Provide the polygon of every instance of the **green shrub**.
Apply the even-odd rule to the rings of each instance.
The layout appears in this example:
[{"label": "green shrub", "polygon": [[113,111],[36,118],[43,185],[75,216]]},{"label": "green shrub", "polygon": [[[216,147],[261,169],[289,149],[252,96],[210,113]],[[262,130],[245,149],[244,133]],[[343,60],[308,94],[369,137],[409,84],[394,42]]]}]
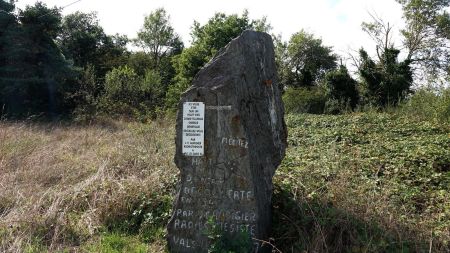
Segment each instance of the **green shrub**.
[{"label": "green shrub", "polygon": [[176,78],[177,81],[172,85],[168,87],[168,88],[165,99],[165,107],[168,111],[172,113],[176,111],[178,103],[180,99],[182,93],[188,89],[191,84],[191,80],[190,79],[182,78]]},{"label": "green shrub", "polygon": [[326,100],[325,104],[324,113],[327,114],[332,114],[334,115],[343,113],[350,112],[354,109],[353,108],[349,99],[338,99],[330,98]]},{"label": "green shrub", "polygon": [[359,99],[359,93],[357,89],[357,81],[352,78],[349,73],[346,67],[342,65],[339,68],[326,74],[324,82],[325,86],[327,97],[331,98],[327,102],[332,105],[333,110],[331,112],[334,114],[345,111],[342,109],[348,109],[349,106],[351,110],[354,109],[358,103]]},{"label": "green shrub", "polygon": [[105,81],[105,93],[99,98],[98,105],[98,109],[101,113],[105,113],[109,115],[117,115],[126,116],[144,120],[149,114],[153,115],[157,107],[162,105],[162,99],[164,91],[161,85],[161,79],[157,71],[149,70],[148,69],[144,77],[139,77],[132,69],[127,66],[117,68],[106,74]]},{"label": "green shrub", "polygon": [[322,114],[324,111],[327,98],[323,89],[319,87],[312,87],[308,88],[288,88],[283,95],[283,99],[285,107],[287,113],[303,113]]},{"label": "green shrub", "polygon": [[417,91],[408,99],[402,103],[396,111],[401,114],[405,115],[409,115],[423,120],[429,120],[445,122],[450,122],[450,88],[444,88],[435,90],[431,89],[424,88]]},{"label": "green shrub", "polygon": [[411,86],[413,83],[412,71],[410,66],[411,62],[410,60],[399,61],[398,57],[401,50],[391,47],[384,49],[379,58],[379,62],[375,62],[367,53],[364,49],[360,49],[360,55],[361,63],[358,69],[362,84],[361,82],[362,99],[364,103],[372,103],[377,106],[385,107],[387,106],[396,105],[409,94],[411,93]]}]

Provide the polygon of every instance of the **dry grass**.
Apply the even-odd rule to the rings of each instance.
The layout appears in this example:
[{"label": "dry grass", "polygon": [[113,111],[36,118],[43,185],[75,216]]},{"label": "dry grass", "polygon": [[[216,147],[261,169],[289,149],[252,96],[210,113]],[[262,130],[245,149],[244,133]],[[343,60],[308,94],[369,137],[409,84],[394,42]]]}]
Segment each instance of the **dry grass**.
[{"label": "dry grass", "polygon": [[[22,252],[28,249],[52,251],[66,249],[73,251],[81,250],[80,246],[95,237],[105,227],[128,215],[143,196],[149,196],[155,193],[173,191],[174,182],[178,171],[172,161],[174,147],[173,124],[168,120],[146,124],[115,122],[105,122],[88,126],[69,126],[53,124],[40,124],[0,122],[0,252]],[[157,249],[162,251],[164,243],[156,240],[150,247],[152,251]]]}]

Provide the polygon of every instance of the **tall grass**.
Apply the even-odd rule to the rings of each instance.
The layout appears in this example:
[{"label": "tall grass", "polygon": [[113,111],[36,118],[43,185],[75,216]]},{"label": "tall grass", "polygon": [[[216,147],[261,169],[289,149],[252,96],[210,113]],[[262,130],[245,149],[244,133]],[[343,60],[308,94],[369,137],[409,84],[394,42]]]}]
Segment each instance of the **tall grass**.
[{"label": "tall grass", "polygon": [[[136,234],[139,239],[149,243],[149,249],[155,252],[164,249],[162,234],[158,237],[145,236],[145,229],[155,229],[150,225],[157,222],[156,227],[163,227],[167,221],[169,209],[167,204],[172,202],[165,196],[173,196],[177,170],[172,162],[174,147],[172,124],[168,121],[158,121],[147,124],[133,123],[105,122],[88,126],[80,126],[0,122],[0,252],[53,251],[80,247],[85,244],[96,243],[103,233],[116,230],[128,234]],[[136,210],[151,212],[160,206],[157,216],[164,218],[151,220],[139,219],[148,213],[136,214]],[[134,217],[135,223],[129,223]]]}]

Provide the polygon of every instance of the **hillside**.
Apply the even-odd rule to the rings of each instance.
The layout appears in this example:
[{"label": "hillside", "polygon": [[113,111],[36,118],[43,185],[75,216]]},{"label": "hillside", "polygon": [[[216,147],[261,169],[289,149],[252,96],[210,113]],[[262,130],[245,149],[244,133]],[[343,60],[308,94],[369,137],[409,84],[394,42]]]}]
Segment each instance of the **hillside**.
[{"label": "hillside", "polygon": [[[283,252],[429,252],[449,252],[450,246],[450,125],[379,113],[357,113],[339,116],[291,115],[286,116],[289,132],[287,156],[275,177],[273,244]],[[104,121],[89,125],[43,124],[0,122],[0,252],[17,252],[68,251],[76,252],[165,252],[164,228],[170,214],[178,171],[173,163],[174,139],[173,120],[162,120],[146,124]]]}]

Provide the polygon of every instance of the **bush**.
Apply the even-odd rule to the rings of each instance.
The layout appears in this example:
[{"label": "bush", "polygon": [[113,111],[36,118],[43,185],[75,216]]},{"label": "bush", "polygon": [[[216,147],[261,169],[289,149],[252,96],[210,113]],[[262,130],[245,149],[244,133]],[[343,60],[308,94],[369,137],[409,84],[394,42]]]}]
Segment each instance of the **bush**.
[{"label": "bush", "polygon": [[424,120],[440,121],[445,122],[450,122],[450,88],[443,88],[435,90],[426,88],[422,88],[415,92],[415,94],[410,97],[402,103],[399,106],[396,112],[405,115],[410,115],[416,118]]},{"label": "bush", "polygon": [[329,103],[333,102],[333,113],[337,113],[342,112],[342,108],[344,108],[348,106],[352,109],[354,109],[358,103],[359,99],[359,94],[357,88],[357,82],[350,75],[346,67],[342,65],[338,69],[330,72],[326,74],[325,78],[324,83],[326,89],[327,95],[330,99]]},{"label": "bush", "polygon": [[350,99],[340,99],[328,98],[325,103],[324,113],[327,114],[331,114],[335,115],[350,112],[352,112],[353,108],[351,104]]},{"label": "bush", "polygon": [[127,66],[114,69],[105,76],[105,92],[99,99],[99,112],[116,115],[127,116],[135,118],[145,118],[146,116],[155,112],[156,108],[162,104],[162,98],[163,90],[161,86],[161,79],[158,73],[153,70],[148,70],[143,78],[139,77],[133,70]]},{"label": "bush", "polygon": [[360,53],[361,63],[358,70],[362,81],[361,86],[364,103],[384,107],[396,105],[409,94],[411,93],[411,87],[413,80],[412,71],[410,65],[411,64],[410,60],[399,61],[398,56],[400,52],[399,50],[391,47],[392,48],[385,48],[378,62],[376,62],[370,58],[365,50],[361,48]]},{"label": "bush", "polygon": [[283,95],[283,99],[285,107],[287,113],[305,113],[320,114],[324,113],[325,105],[327,99],[325,93],[323,89],[319,87],[312,87],[306,88],[288,88]]}]

